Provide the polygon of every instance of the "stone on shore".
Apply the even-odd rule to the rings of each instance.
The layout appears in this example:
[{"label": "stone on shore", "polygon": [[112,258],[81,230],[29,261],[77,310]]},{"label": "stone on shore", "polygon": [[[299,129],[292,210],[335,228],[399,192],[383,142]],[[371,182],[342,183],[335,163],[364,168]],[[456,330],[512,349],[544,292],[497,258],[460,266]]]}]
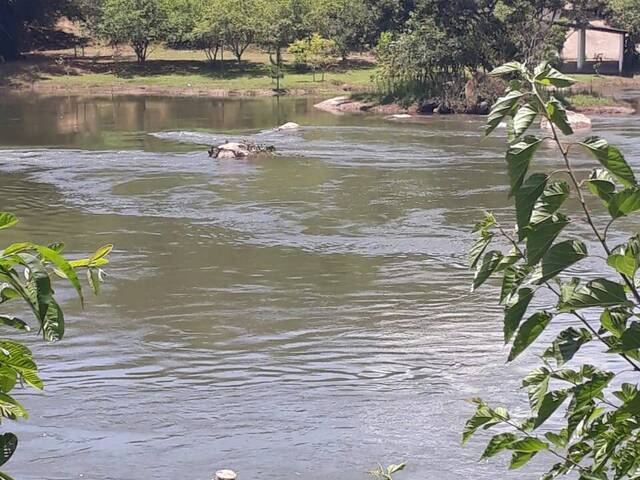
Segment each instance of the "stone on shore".
[{"label": "stone on shore", "polygon": [[373,113],[390,115],[399,114],[413,114],[417,112],[417,106],[406,108],[394,103],[382,105],[372,102],[354,99],[348,96],[341,96],[329,99],[314,105],[315,108],[338,115],[346,113]]}]

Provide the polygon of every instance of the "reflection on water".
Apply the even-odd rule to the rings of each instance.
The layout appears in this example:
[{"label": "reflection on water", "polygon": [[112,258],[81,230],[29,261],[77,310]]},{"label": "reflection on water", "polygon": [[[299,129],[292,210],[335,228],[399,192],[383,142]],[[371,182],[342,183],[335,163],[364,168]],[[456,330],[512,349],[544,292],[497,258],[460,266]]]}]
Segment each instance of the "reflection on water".
[{"label": "reflection on water", "polygon": [[[23,441],[10,471],[23,479],[133,479],[166,478],[208,479],[218,467],[232,467],[247,479],[276,474],[284,479],[366,478],[365,470],[379,462],[409,461],[408,478],[460,479],[521,478],[522,473],[507,475],[499,464],[477,465],[481,442],[464,449],[458,445],[463,422],[472,409],[465,399],[480,395],[523,408],[527,398],[518,392],[519,377],[536,361],[531,354],[506,367],[498,308],[487,302],[487,293],[469,295],[465,253],[470,244],[469,227],[485,208],[506,214],[501,138],[481,140],[482,120],[468,117],[431,118],[420,124],[402,124],[364,116],[334,116],[312,110],[313,99],[269,99],[233,100],[132,98],[13,98],[0,99],[1,209],[14,211],[24,219],[18,228],[3,233],[2,243],[28,237],[42,242],[67,239],[70,252],[82,252],[109,241],[117,244],[105,292],[80,313],[68,290],[61,290],[71,321],[67,340],[55,345],[34,344],[47,384],[46,394],[23,396],[34,417],[19,427]],[[257,161],[210,160],[204,146],[220,140],[246,137],[277,145],[279,155]],[[640,159],[639,125],[624,118],[596,121],[596,128]],[[271,129],[288,120],[304,125],[300,131],[274,133]],[[546,168],[555,160],[548,148],[537,165]]]}]

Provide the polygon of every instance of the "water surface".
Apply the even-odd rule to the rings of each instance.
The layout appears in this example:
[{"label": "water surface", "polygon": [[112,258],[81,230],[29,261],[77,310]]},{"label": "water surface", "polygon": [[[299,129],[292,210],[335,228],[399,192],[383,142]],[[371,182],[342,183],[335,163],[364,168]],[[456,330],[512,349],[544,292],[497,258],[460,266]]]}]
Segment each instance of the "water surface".
[{"label": "water surface", "polygon": [[[518,390],[520,377],[537,362],[532,354],[506,366],[500,315],[489,290],[470,295],[466,253],[472,241],[468,230],[484,209],[507,215],[502,136],[482,140],[482,118],[435,116],[415,125],[366,116],[335,116],[313,110],[314,99],[84,98],[0,97],[0,210],[13,211],[23,219],[19,227],[2,233],[2,243],[28,238],[42,242],[65,240],[71,256],[112,241],[116,245],[104,290],[82,313],[68,288],[58,289],[69,317],[68,337],[56,345],[33,344],[47,385],[45,394],[20,393],[33,416],[20,424],[21,446],[7,470],[19,479],[209,479],[216,468],[234,468],[244,480],[276,476],[283,479],[363,479],[374,464],[409,461],[408,472],[397,478],[472,479],[523,478],[521,472],[506,474],[503,463],[478,464],[481,441],[460,448],[460,431],[473,408],[465,400],[480,395],[525,413],[526,395]],[[276,157],[245,161],[210,160],[205,145],[240,137],[277,145]],[[640,126],[637,117],[598,119],[594,128],[625,149],[635,167],[640,163]],[[272,127],[291,120],[305,126],[298,132],[272,132]],[[546,170],[556,161],[550,148],[544,148],[537,166]],[[572,234],[590,241],[587,229],[578,225]],[[597,349],[586,351],[592,362],[603,358]],[[631,222],[620,225],[630,233],[638,228]],[[603,221],[606,212],[597,209],[596,220]],[[598,265],[582,265],[587,274]],[[560,319],[550,333],[564,327]]]}]

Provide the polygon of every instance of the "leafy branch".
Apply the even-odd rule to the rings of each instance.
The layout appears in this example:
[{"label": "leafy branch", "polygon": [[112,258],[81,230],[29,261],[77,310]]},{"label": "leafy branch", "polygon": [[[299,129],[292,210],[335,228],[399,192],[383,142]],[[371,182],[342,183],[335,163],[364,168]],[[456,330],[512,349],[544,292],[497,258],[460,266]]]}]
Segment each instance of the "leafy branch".
[{"label": "leafy branch", "polygon": [[[107,257],[114,246],[108,245],[100,248],[89,258],[69,261],[62,254],[64,247],[61,243],[44,246],[28,242],[12,244],[0,251],[0,305],[11,302],[24,301],[38,323],[38,330],[45,340],[51,342],[62,339],[65,331],[65,321],[63,311],[55,299],[53,284],[53,277],[65,278],[76,291],[83,306],[85,301],[77,270],[83,269],[86,273],[88,283],[97,296],[104,274],[102,267],[108,263]],[[10,393],[18,383],[40,390],[44,389],[44,384],[38,374],[38,368],[29,349],[18,341],[0,338],[0,418],[15,420],[28,418],[28,411]],[[4,465],[12,456],[18,445],[18,438],[13,433],[7,432],[0,435],[0,466]],[[23,332],[32,331],[29,323],[22,319],[0,313],[0,326]],[[12,227],[19,222],[13,214],[0,212],[0,230]],[[12,480],[7,474],[0,472],[0,479]]]},{"label": "leafy branch", "polygon": [[[477,239],[470,252],[470,266],[475,270],[472,291],[493,278],[501,278],[499,303],[504,306],[504,340],[512,345],[508,360],[513,361],[533,344],[553,321],[568,314],[578,323],[562,330],[542,354],[543,365],[524,377],[522,384],[528,393],[531,415],[520,421],[514,420],[506,409],[489,407],[484,401],[475,398],[476,412],[467,422],[463,436],[464,443],[479,429],[488,429],[500,425],[511,429],[493,436],[481,458],[489,458],[503,451],[511,451],[510,469],[521,468],[540,452],[546,452],[559,460],[541,479],[548,480],[576,471],[581,480],[640,478],[640,395],[636,384],[616,382],[617,375],[640,371],[640,324],[637,320],[640,297],[636,275],[640,267],[640,234],[613,248],[606,241],[616,219],[640,212],[640,187],[631,168],[620,151],[600,137],[589,137],[578,143],[565,140],[574,133],[566,111],[554,93],[555,89],[569,87],[574,81],[544,62],[532,71],[520,63],[512,62],[495,69],[493,75],[506,77],[510,80],[506,92],[494,105],[488,119],[486,133],[490,134],[500,123],[507,121],[508,145],[506,155],[510,186],[510,197],[514,198],[516,222],[513,232],[508,231],[491,212],[473,228]],[[607,272],[601,277],[588,280],[567,275],[570,268],[590,257],[586,243],[576,238],[558,239],[574,221],[560,211],[572,193],[580,203],[583,219],[606,255]],[[587,364],[572,368],[567,367],[581,348],[594,341],[601,342],[607,354],[616,355],[631,366],[631,370],[612,372]],[[563,162],[550,173],[529,172],[535,153],[545,141],[554,142]],[[585,181],[579,181],[570,156],[575,146],[582,148],[599,162]],[[597,197],[612,217],[602,231],[597,227],[587,201],[587,193]],[[554,415],[558,416],[563,411],[565,423],[559,430],[536,433]],[[539,298],[546,306],[529,313],[531,303],[541,290],[551,291],[555,303]],[[526,135],[530,128],[540,117],[552,135],[541,136]],[[498,236],[507,241],[510,250],[489,249]],[[599,327],[594,327],[588,319],[594,311],[599,313]],[[557,174],[567,174],[568,182],[551,178]]]}]

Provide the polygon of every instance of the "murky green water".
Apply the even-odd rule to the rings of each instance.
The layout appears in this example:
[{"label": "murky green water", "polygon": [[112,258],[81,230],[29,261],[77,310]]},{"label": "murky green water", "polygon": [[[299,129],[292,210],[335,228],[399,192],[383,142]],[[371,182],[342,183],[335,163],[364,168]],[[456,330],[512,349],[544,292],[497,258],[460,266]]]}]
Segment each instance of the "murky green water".
[{"label": "murky green water", "polygon": [[[536,362],[531,354],[506,367],[499,312],[486,292],[470,295],[465,253],[471,242],[469,227],[484,209],[506,212],[501,138],[481,140],[482,119],[461,117],[431,118],[420,124],[404,124],[366,116],[334,116],[313,110],[311,99],[222,100],[149,98],[70,98],[0,97],[0,210],[14,211],[23,219],[19,228],[1,234],[2,243],[27,238],[44,242],[65,239],[70,253],[84,252],[109,241],[116,244],[104,292],[81,313],[67,288],[60,290],[69,318],[68,338],[58,345],[33,344],[47,383],[46,394],[21,394],[33,417],[18,427],[22,443],[8,471],[21,479],[209,479],[218,467],[237,469],[241,479],[363,479],[374,464],[408,460],[408,472],[399,478],[453,480],[512,478],[500,464],[476,464],[482,444],[459,447],[462,424],[473,408],[464,401],[478,394],[524,411],[526,396],[517,392],[520,376]],[[246,137],[277,145],[279,156],[253,161],[210,160],[201,144]],[[640,121],[635,117],[598,120],[594,128],[624,147],[636,168],[640,162]],[[267,130],[289,120],[305,125],[300,132],[277,133]],[[553,160],[548,150],[538,164],[546,169]],[[593,361],[601,357],[597,350],[586,351]]]}]

